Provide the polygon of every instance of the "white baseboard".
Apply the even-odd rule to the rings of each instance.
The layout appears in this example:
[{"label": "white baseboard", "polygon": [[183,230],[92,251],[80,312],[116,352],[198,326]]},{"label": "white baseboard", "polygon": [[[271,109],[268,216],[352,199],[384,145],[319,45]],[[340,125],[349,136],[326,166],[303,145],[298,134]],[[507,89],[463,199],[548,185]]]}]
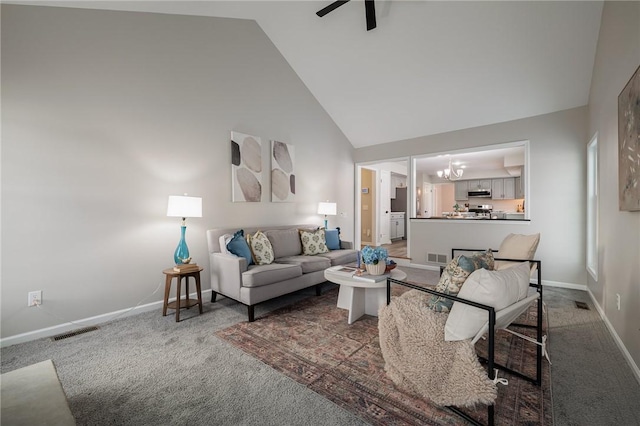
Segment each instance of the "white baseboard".
[{"label": "white baseboard", "polygon": [[613,338],[616,343],[626,359],[634,374],[637,381],[640,383],[640,369],[631,356],[626,347],[622,341],[612,325],[606,316],[604,311],[599,304],[590,289],[586,289],[595,307]]},{"label": "white baseboard", "polygon": [[433,265],[417,264],[409,263],[405,266],[413,267],[412,268],[429,270],[438,271],[440,270],[440,266],[438,265]]},{"label": "white baseboard", "polygon": [[[587,286],[583,284],[568,283],[555,281],[543,280],[543,286],[562,288],[572,289],[576,290],[587,291]],[[409,263],[404,266],[407,266],[418,269],[423,269],[436,271],[440,272],[440,265],[435,265],[415,264]],[[532,279],[532,282],[537,283],[537,279]],[[400,262],[399,265],[403,265]],[[446,266],[445,264],[441,266]]]},{"label": "white baseboard", "polygon": [[[45,328],[0,339],[0,347],[5,347],[42,338],[54,336],[84,327],[95,326],[110,321],[114,319],[127,317],[162,308],[163,304],[162,300],[142,305],[103,314],[96,316],[65,323],[50,327]],[[200,292],[204,300],[206,293],[211,293],[211,289]],[[196,293],[191,293],[189,298],[197,298]],[[170,303],[177,299],[174,297],[169,299]],[[40,306],[38,309],[46,309]]]},{"label": "white baseboard", "polygon": [[[542,280],[542,282],[543,286],[561,288],[571,289],[583,291],[587,291],[588,287],[587,286],[583,284],[579,284],[560,282],[544,280]],[[537,282],[537,280],[532,280],[532,282]]]}]

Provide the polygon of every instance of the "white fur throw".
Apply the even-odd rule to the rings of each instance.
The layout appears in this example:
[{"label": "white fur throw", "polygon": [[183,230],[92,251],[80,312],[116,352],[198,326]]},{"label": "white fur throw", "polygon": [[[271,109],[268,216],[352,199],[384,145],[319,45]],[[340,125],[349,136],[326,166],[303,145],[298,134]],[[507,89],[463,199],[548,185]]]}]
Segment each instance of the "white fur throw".
[{"label": "white fur throw", "polygon": [[416,290],[411,290],[393,299],[390,305],[379,308],[379,335],[380,345],[385,362],[385,371],[398,387],[415,395],[426,398],[439,405],[472,406],[476,404],[492,404],[498,395],[496,385],[487,376],[487,372],[480,364],[473,346],[470,340],[444,342],[444,329],[448,314],[434,311],[426,307],[430,294]]}]

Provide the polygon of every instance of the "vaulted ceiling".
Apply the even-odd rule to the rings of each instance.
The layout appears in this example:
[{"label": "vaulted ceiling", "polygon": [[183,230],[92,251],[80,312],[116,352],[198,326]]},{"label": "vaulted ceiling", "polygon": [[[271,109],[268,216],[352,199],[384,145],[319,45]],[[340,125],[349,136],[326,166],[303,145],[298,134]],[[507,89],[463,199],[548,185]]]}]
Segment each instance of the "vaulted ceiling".
[{"label": "vaulted ceiling", "polygon": [[420,1],[376,0],[377,29],[366,31],[364,2],[352,0],[321,19],[314,13],[333,1],[148,1],[133,2],[116,1],[19,2],[22,3],[252,19],[256,21],[323,107],[356,148],[512,120],[587,105],[602,10],[602,1]]}]

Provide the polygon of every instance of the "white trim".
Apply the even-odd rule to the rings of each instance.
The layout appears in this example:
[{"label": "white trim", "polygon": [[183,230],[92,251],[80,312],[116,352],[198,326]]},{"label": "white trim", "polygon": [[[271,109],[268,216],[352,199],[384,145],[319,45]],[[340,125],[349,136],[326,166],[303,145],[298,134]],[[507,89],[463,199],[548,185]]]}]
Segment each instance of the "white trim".
[{"label": "white trim", "polygon": [[597,131],[587,145],[587,178],[586,211],[587,215],[586,232],[587,239],[585,263],[587,271],[594,281],[598,281],[599,258],[598,254],[599,250],[599,198],[598,137]]},{"label": "white trim", "polygon": [[608,330],[612,336],[614,340],[626,359],[628,364],[631,368],[635,376],[636,380],[640,383],[640,369],[633,359],[631,355],[617,333],[612,325],[609,321],[590,289],[586,289],[589,295],[600,316],[604,322]]},{"label": "white trim", "polygon": [[[584,284],[580,284],[543,280],[542,284],[546,287],[550,287],[572,289],[576,290],[587,291],[588,287]],[[440,269],[440,265],[432,265],[416,264],[410,263],[405,265],[413,268],[420,269],[439,271]],[[532,279],[532,283],[537,283],[537,279]]]},{"label": "white trim", "polygon": [[[433,265],[429,265],[419,264],[410,263],[405,266],[407,266],[418,269],[422,269],[429,270],[438,271],[440,270],[440,266]],[[444,266],[446,265],[441,265]]]},{"label": "white trim", "polygon": [[[123,318],[162,308],[163,300],[161,300],[143,305],[103,314],[96,316],[65,323],[50,327],[45,328],[0,339],[0,347],[5,347],[46,337],[50,337],[77,329],[83,327],[98,325],[109,321],[116,318],[113,317]],[[205,293],[211,293],[210,289],[201,291],[203,299]],[[189,298],[197,298],[196,293],[192,293]],[[176,301],[175,297],[169,299],[169,302]],[[40,306],[39,309],[45,309]]]},{"label": "white trim", "polygon": [[[543,286],[547,287],[562,288],[577,290],[586,291],[588,290],[588,287],[584,284],[567,283],[561,282],[543,280]],[[538,280],[533,280],[531,281],[535,282]]]}]

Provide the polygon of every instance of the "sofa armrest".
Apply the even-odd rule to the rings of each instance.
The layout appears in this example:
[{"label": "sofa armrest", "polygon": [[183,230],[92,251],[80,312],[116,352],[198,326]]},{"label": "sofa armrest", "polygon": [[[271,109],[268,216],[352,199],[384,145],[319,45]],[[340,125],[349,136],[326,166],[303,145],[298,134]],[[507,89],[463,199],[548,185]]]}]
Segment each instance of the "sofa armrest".
[{"label": "sofa armrest", "polygon": [[242,286],[242,273],[246,271],[248,266],[245,258],[231,254],[226,254],[215,252],[210,254],[211,289],[215,292],[229,297],[236,300],[240,300],[240,289]]},{"label": "sofa armrest", "polygon": [[340,244],[340,248],[343,249],[353,249],[353,243],[349,241],[342,241],[341,239]]}]

